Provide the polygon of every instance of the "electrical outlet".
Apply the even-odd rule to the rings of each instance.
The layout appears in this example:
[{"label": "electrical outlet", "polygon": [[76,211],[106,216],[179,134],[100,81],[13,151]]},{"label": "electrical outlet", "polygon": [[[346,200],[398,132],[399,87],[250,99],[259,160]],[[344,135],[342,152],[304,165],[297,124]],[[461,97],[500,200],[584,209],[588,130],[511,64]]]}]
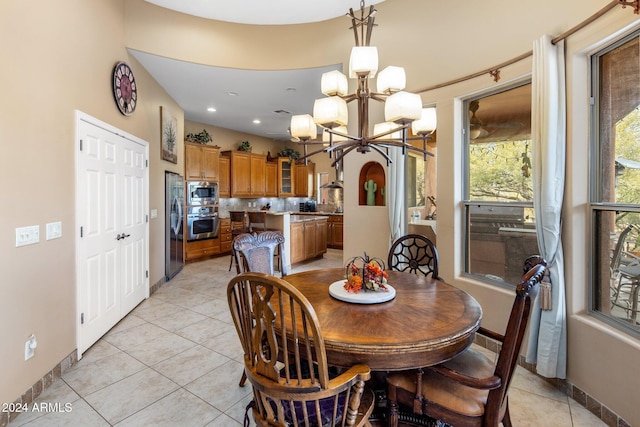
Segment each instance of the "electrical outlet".
[{"label": "electrical outlet", "polygon": [[60,222],[55,222],[53,223],[47,223],[46,226],[46,240],[56,239],[61,237],[62,235],[62,223]]},{"label": "electrical outlet", "polygon": [[25,361],[30,359],[31,358],[35,355],[35,350],[37,346],[36,336],[33,333],[25,343]]},{"label": "electrical outlet", "polygon": [[16,235],[16,247],[18,247],[38,243],[39,241],[39,228],[38,224],[33,226],[21,227],[15,229]]}]

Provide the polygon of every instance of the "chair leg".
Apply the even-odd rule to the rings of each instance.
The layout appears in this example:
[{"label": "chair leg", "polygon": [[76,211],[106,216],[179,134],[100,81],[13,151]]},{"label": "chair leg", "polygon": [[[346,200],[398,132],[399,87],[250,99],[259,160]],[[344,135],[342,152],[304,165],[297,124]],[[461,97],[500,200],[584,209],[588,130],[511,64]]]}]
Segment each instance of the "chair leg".
[{"label": "chair leg", "polygon": [[387,427],[398,427],[398,407],[396,393],[396,387],[389,385],[387,391]]},{"label": "chair leg", "polygon": [[239,387],[244,387],[245,384],[247,379],[246,372],[243,371],[242,374],[239,384]]},{"label": "chair leg", "polygon": [[504,417],[503,416],[502,423],[503,427],[512,427],[509,411],[508,396],[505,405],[506,405]]}]

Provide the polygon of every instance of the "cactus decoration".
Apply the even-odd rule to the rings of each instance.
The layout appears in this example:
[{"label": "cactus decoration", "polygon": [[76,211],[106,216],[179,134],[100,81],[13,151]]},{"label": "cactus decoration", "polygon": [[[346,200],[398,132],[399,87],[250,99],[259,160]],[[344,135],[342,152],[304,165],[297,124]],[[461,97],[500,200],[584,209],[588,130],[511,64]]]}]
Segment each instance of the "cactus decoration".
[{"label": "cactus decoration", "polygon": [[374,206],[375,204],[375,193],[377,189],[377,185],[374,181],[373,179],[369,179],[368,181],[364,183],[364,188],[367,192],[367,200],[366,202],[368,206]]},{"label": "cactus decoration", "polygon": [[385,187],[382,187],[380,191],[382,196],[383,204],[383,206],[386,206],[385,189]]}]

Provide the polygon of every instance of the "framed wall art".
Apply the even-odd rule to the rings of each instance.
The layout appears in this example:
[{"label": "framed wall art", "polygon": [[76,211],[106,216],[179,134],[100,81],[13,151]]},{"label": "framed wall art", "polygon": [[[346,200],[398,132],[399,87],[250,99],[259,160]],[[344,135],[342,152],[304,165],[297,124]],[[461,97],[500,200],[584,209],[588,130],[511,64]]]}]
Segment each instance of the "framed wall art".
[{"label": "framed wall art", "polygon": [[177,164],[177,120],[166,107],[160,107],[161,115],[161,148],[162,160],[164,160]]}]

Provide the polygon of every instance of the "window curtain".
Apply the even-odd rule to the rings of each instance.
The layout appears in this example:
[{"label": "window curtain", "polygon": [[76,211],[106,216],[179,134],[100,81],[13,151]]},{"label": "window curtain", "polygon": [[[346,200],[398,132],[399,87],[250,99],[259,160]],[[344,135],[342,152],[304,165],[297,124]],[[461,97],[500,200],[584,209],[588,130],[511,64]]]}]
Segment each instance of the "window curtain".
[{"label": "window curtain", "polygon": [[388,169],[387,198],[387,203],[389,210],[390,238],[389,247],[395,240],[404,235],[407,226],[406,201],[406,195],[405,193],[406,185],[405,169],[406,155],[403,155],[401,147],[393,147],[389,149],[389,155],[392,161]]},{"label": "window curtain", "polygon": [[534,41],[533,56],[532,91],[533,95],[532,106],[532,154],[534,206],[539,252],[547,260],[551,290],[551,307],[540,308],[540,296],[534,301],[529,333],[529,339],[526,361],[537,365],[537,372],[544,377],[553,378],[566,378],[566,318],[563,252],[561,238],[561,213],[565,180],[566,120],[564,40],[553,46],[550,36],[546,35]]}]

